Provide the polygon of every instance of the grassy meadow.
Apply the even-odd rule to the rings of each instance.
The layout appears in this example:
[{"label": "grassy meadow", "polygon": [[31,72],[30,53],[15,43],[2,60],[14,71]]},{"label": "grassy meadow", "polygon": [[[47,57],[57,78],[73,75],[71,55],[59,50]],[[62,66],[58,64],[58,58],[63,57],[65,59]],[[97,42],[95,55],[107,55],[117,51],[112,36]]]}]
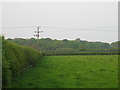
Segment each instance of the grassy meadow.
[{"label": "grassy meadow", "polygon": [[38,62],[36,66],[24,72],[23,72],[22,76],[18,77],[17,79],[12,85],[13,88],[20,88],[18,87],[25,88],[117,88],[118,86],[118,56],[116,55],[73,55],[75,56],[72,55],[68,56],[44,56],[44,58]]}]

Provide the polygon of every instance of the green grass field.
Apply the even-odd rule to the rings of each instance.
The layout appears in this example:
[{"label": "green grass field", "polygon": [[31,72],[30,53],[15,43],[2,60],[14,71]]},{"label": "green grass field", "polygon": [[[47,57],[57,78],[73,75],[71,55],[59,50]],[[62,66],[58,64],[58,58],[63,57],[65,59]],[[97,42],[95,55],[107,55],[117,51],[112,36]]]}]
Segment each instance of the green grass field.
[{"label": "green grass field", "polygon": [[117,88],[118,86],[118,56],[116,55],[85,55],[81,56],[77,55],[79,56],[46,56],[40,61],[39,62],[36,67],[30,69],[23,73],[23,75],[17,78],[17,82],[16,80],[12,85],[12,87],[17,88]]}]

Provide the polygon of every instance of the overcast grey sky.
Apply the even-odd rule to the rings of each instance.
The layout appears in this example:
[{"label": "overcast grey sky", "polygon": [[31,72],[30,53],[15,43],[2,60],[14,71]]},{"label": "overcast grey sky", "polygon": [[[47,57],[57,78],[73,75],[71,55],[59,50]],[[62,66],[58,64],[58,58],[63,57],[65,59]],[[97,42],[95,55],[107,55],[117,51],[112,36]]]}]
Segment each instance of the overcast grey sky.
[{"label": "overcast grey sky", "polygon": [[[13,38],[18,37],[29,38],[34,37],[33,34],[35,29],[37,28],[31,28],[37,26],[41,26],[43,33],[41,33],[41,38],[63,39],[68,39],[72,40],[78,38],[83,39],[81,40],[96,41],[109,42],[113,42],[118,40],[118,31],[117,33],[118,27],[118,3],[116,2],[48,2],[24,3],[19,2],[17,3],[13,2],[15,3],[9,2],[11,3],[3,3],[2,10],[2,21],[3,27],[30,27],[28,28],[3,28],[2,33],[7,37]],[[71,28],[69,29],[64,29],[66,28]],[[61,28],[56,28],[56,27],[60,27]]]}]

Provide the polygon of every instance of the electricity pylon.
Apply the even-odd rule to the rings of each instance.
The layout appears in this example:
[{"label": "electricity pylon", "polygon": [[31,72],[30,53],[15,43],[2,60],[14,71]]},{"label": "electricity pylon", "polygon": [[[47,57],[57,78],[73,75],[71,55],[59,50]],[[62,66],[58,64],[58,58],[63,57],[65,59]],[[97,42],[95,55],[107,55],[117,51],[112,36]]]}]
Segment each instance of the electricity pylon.
[{"label": "electricity pylon", "polygon": [[33,33],[35,33],[34,36],[37,37],[37,43],[39,43],[39,41],[40,33],[44,32],[40,30],[40,27],[37,27],[37,30]]}]

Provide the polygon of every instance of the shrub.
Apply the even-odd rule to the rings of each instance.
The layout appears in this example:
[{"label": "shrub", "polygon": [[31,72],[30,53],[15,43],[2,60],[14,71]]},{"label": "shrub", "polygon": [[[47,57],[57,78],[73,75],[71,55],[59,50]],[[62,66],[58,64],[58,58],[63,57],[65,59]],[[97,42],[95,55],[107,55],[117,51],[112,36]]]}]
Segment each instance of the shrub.
[{"label": "shrub", "polygon": [[15,80],[16,77],[22,74],[22,72],[31,66],[35,66],[35,65],[37,62],[42,56],[39,52],[29,47],[21,46],[11,42],[3,39],[2,55],[3,65],[2,64],[3,74],[2,72],[3,76],[2,74],[3,78],[2,76],[3,82],[3,87],[10,87],[10,83]]}]

